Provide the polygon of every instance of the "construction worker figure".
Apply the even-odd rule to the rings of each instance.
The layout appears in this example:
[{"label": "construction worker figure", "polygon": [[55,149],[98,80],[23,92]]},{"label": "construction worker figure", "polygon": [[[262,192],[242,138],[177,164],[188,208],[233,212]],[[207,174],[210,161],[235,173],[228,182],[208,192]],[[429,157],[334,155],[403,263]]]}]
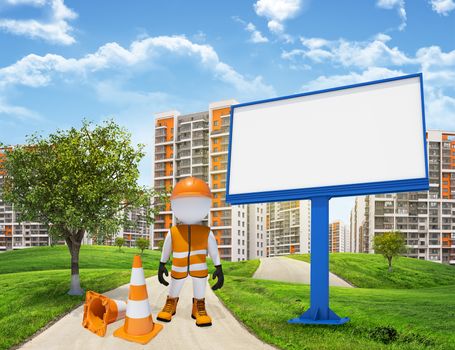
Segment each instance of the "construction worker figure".
[{"label": "construction worker figure", "polygon": [[199,224],[210,212],[212,196],[209,186],[203,180],[193,177],[187,177],[177,183],[171,195],[171,206],[174,214],[181,224],[172,227],[166,236],[163,247],[158,274],[159,282],[165,286],[170,284],[163,278],[169,274],[165,266],[172,251],[172,263],[170,287],[166,303],[156,318],[161,321],[169,322],[175,314],[180,292],[187,278],[191,276],[193,287],[193,297],[192,318],[196,319],[196,326],[212,326],[211,317],[207,314],[205,306],[205,292],[207,283],[208,271],[206,261],[207,252],[215,265],[216,270],[213,274],[213,279],[217,278],[217,283],[211,288],[215,290],[221,288],[224,282],[224,277],[218,251],[217,242],[209,227]]}]

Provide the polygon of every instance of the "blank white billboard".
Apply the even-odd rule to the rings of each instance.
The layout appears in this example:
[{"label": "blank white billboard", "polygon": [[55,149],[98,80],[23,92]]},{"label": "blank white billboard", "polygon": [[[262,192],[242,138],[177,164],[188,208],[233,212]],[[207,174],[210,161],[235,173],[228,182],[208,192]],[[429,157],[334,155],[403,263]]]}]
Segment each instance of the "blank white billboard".
[{"label": "blank white billboard", "polygon": [[426,189],[428,185],[426,158],[425,124],[423,112],[422,76],[418,74],[410,76],[311,93],[233,106],[231,113],[231,125],[227,201],[234,203],[307,198],[316,194],[333,196]]}]

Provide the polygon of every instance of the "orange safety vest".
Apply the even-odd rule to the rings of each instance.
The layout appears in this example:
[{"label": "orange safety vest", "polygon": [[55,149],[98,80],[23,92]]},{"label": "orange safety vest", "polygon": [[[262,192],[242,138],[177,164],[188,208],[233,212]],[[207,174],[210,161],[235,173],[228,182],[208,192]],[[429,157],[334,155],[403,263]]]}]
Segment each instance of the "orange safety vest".
[{"label": "orange safety vest", "polygon": [[208,276],[208,271],[206,262],[206,258],[208,250],[208,239],[210,231],[210,227],[199,225],[179,225],[171,227],[172,249],[173,258],[172,259],[172,264],[171,277],[175,279],[181,279],[189,276],[203,278]]}]

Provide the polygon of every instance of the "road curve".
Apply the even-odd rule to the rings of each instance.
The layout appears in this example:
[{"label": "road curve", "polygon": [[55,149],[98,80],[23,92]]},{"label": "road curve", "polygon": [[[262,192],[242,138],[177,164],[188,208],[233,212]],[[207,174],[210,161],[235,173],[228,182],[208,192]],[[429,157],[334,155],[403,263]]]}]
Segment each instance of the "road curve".
[{"label": "road curve", "polygon": [[[261,259],[260,265],[252,278],[289,282],[296,283],[310,284],[310,264],[302,261],[284,257],[270,257]],[[345,287],[354,287],[334,274],[330,273],[329,276],[329,282],[330,286]]]},{"label": "road curve", "polygon": [[[191,319],[192,295],[192,282],[188,280],[182,290],[176,314],[171,323],[163,323],[164,329],[145,346],[129,342],[113,336],[113,332],[123,324],[123,319],[109,325],[105,337],[100,337],[83,328],[81,324],[83,315],[83,306],[77,308],[31,340],[23,345],[20,349],[29,350],[58,350],[62,349],[83,350],[94,349],[99,350],[106,349],[130,349],[209,350],[217,349],[224,350],[260,349],[269,350],[276,349],[264,343],[248,332],[246,328],[233,317],[207,285],[206,302],[207,310],[213,321],[213,326],[201,328],[195,325],[195,321]],[[154,320],[166,300],[167,288],[159,284],[156,277],[147,279],[147,287]],[[115,299],[127,300],[128,295],[128,284],[104,294]]]}]

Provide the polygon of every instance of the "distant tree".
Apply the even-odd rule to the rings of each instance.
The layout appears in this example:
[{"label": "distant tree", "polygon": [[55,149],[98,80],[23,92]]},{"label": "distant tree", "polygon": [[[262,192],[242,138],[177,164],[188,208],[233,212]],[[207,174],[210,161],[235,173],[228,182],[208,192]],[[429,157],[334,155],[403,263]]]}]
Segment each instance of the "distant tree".
[{"label": "distant tree", "polygon": [[159,252],[160,251],[162,251],[164,243],[164,240],[160,240],[162,241],[159,241],[157,245],[158,245]]},{"label": "distant tree", "polygon": [[115,240],[115,245],[119,247],[119,251],[120,251],[122,246],[124,245],[125,241],[126,240],[122,237],[117,237]]},{"label": "distant tree", "polygon": [[138,247],[141,251],[141,256],[143,253],[143,251],[149,247],[150,241],[148,239],[142,238],[140,238],[136,240],[136,247]]},{"label": "distant tree", "polygon": [[388,261],[388,271],[392,273],[392,261],[393,257],[397,257],[402,254],[406,252],[406,243],[404,237],[402,233],[398,231],[392,231],[381,234],[377,234],[374,238],[373,246],[375,253],[382,254]]},{"label": "distant tree", "polygon": [[6,174],[3,197],[5,202],[12,203],[21,214],[22,221],[36,221],[47,225],[52,239],[65,240],[71,256],[71,286],[68,295],[82,295],[83,291],[80,286],[79,267],[79,253],[82,241],[86,232],[97,242],[102,242],[106,238],[111,239],[121,226],[132,224],[126,214],[127,210],[141,207],[146,208],[146,219],[150,224],[160,208],[151,204],[154,197],[160,205],[166,201],[166,194],[138,185],[139,163],[144,156],[144,145],[132,146],[130,133],[112,121],[107,121],[95,126],[85,120],[80,129],[58,130],[46,137],[36,134],[28,137],[26,144],[5,150],[5,159],[2,165]]}]

